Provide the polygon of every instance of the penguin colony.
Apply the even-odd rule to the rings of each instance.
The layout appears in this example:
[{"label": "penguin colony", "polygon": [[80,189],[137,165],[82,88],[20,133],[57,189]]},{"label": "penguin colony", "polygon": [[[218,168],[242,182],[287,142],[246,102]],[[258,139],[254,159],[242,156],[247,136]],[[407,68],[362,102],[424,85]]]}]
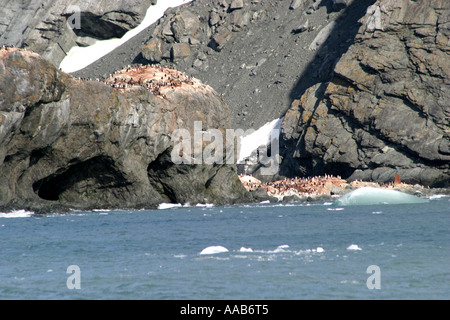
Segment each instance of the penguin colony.
[{"label": "penguin colony", "polygon": [[195,79],[180,72],[172,69],[162,67],[159,65],[129,65],[129,66],[110,75],[104,82],[113,88],[122,89],[130,88],[136,86],[140,86],[152,92],[152,95],[166,97],[162,92],[162,88],[172,89],[180,87],[184,84],[190,85],[194,85]]}]

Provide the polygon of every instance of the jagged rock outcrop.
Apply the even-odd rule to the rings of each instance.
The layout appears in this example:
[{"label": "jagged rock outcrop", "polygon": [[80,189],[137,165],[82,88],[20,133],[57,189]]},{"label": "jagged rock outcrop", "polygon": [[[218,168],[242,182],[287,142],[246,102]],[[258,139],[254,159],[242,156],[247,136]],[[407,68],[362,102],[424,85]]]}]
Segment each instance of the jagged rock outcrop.
[{"label": "jagged rock outcrop", "polygon": [[412,1],[406,0],[399,1],[379,0],[368,8],[366,15],[360,20],[361,25],[354,43],[335,65],[333,79],[329,82],[320,82],[306,90],[300,99],[294,101],[287,113],[282,126],[282,136],[286,149],[281,171],[291,175],[320,174],[338,174],[350,180],[359,179],[383,182],[393,181],[396,168],[398,168],[402,181],[430,186],[450,186],[450,140],[450,92],[449,88],[450,70],[450,6],[447,0]]},{"label": "jagged rock outcrop", "polygon": [[40,54],[56,66],[61,62],[69,50],[74,46],[85,46],[93,43],[98,39],[108,39],[121,36],[129,30],[137,26],[143,19],[150,5],[156,4],[156,0],[118,0],[114,1],[98,0],[93,1],[89,0],[59,0],[55,1],[45,0],[29,0],[25,1],[7,0],[2,2],[0,9],[0,44],[22,47]]},{"label": "jagged rock outcrop", "polygon": [[162,202],[201,203],[206,202],[220,204],[249,200],[248,195],[238,179],[235,166],[217,162],[213,164],[173,163],[171,155],[176,141],[172,141],[173,133],[180,128],[193,133],[195,121],[201,121],[202,129],[216,128],[223,131],[230,126],[228,107],[212,88],[175,70],[147,67],[143,68],[131,67],[118,73],[105,82],[80,80],[58,70],[37,54],[19,49],[9,48],[0,52],[0,208],[30,208],[34,210],[46,210],[66,208],[120,208],[153,207]]}]

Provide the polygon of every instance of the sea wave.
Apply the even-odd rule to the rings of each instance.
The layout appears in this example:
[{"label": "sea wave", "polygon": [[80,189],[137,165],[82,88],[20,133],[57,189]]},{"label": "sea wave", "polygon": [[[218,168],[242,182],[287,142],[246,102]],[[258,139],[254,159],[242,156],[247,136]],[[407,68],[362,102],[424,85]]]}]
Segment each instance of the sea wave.
[{"label": "sea wave", "polygon": [[0,212],[0,218],[22,218],[31,217],[34,213],[35,212],[24,210],[17,210],[6,213]]}]

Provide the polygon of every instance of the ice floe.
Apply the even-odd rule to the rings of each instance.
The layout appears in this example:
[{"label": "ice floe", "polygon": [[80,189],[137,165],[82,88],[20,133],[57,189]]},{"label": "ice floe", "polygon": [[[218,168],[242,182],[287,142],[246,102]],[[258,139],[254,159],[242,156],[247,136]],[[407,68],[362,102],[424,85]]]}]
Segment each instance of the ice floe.
[{"label": "ice floe", "polygon": [[201,255],[215,254],[220,253],[226,252],[230,251],[226,248],[222,246],[211,246],[207,247],[200,252],[200,256]]},{"label": "ice floe", "polygon": [[361,248],[356,244],[352,244],[348,246],[347,249],[347,250],[356,251],[362,250],[362,248]]}]

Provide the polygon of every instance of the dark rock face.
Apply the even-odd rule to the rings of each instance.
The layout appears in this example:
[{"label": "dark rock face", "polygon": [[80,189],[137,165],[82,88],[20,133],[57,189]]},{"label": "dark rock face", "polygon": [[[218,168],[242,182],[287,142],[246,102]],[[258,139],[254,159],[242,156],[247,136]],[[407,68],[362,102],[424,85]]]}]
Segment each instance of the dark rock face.
[{"label": "dark rock face", "polygon": [[379,0],[367,10],[353,45],[340,59],[334,68],[334,76],[330,82],[319,83],[307,89],[300,99],[294,101],[286,115],[282,128],[286,151],[282,172],[293,174],[339,174],[350,180],[361,179],[382,182],[392,181],[397,167],[403,181],[431,186],[449,186],[450,140],[449,109],[450,47],[448,40],[450,32],[449,17],[450,9],[447,1],[396,2]]},{"label": "dark rock face", "polygon": [[[178,129],[192,130],[195,121],[201,121],[204,127],[224,130],[230,126],[228,107],[214,90],[193,78],[190,82],[164,83],[159,85],[157,91],[138,85],[128,85],[124,88],[97,81],[81,81],[57,70],[48,62],[35,53],[17,49],[0,50],[0,164],[0,207],[16,207],[49,210],[57,208],[123,208],[154,207],[161,202],[205,202],[221,204],[250,200],[248,194],[239,182],[235,166],[226,164],[173,164],[170,157],[174,144],[172,134]],[[171,70],[171,76],[182,78],[181,73]],[[123,77],[137,70],[123,71]],[[158,69],[158,75],[169,71]]]}]

